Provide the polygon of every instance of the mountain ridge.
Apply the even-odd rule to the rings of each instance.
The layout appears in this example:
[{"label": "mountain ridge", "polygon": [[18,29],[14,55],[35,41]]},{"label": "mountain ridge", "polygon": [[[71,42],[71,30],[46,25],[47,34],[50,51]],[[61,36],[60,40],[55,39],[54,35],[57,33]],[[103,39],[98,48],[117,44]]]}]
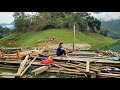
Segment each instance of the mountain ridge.
[{"label": "mountain ridge", "polygon": [[15,29],[15,22],[13,20],[12,22],[8,24],[6,23],[1,23],[0,26],[2,26],[4,29],[6,27],[11,30]]},{"label": "mountain ridge", "polygon": [[109,31],[108,36],[112,38],[119,39],[120,39],[120,18],[119,20],[115,20],[107,21],[102,21],[101,24],[101,28],[107,29]]}]

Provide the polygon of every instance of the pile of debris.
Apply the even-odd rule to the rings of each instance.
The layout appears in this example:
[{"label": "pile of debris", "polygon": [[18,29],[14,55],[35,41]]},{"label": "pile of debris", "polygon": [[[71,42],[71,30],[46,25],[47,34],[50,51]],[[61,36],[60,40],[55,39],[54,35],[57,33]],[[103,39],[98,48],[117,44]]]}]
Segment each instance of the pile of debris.
[{"label": "pile of debris", "polygon": [[[115,61],[113,60],[109,60],[110,56],[117,56],[117,58],[119,58],[119,54],[111,51],[99,51],[98,50],[96,54],[95,52],[97,51],[91,51],[93,52],[91,54],[89,50],[88,51],[90,53],[86,53],[85,54],[85,50],[84,53],[79,53],[83,51],[76,52],[78,53],[73,52],[69,53],[69,56],[71,57],[57,56],[56,57],[55,52],[51,56],[51,52],[44,52],[46,51],[44,47],[43,49],[39,50],[26,51],[22,52],[15,52],[17,53],[13,55],[4,54],[4,56],[8,55],[7,59],[5,58],[3,58],[3,56],[0,56],[1,59],[0,62],[1,67],[3,63],[4,68],[6,64],[6,66],[11,64],[12,66],[17,65],[17,69],[18,69],[16,74],[11,75],[11,76],[15,75],[17,77],[24,77],[24,75],[32,66],[36,66],[36,68],[35,68],[29,72],[30,74],[35,75],[45,72],[54,73],[58,73],[63,74],[61,73],[67,74],[82,75],[82,76],[94,78],[99,77],[111,77],[120,78],[120,63],[119,59]],[[101,54],[101,56],[97,55],[100,54]],[[14,56],[16,56],[17,57],[12,57]],[[17,60],[12,60],[15,59]],[[2,55],[1,53],[0,55]],[[11,55],[11,59],[10,57]],[[0,75],[2,75],[1,73]],[[87,52],[87,50],[86,51]]]}]

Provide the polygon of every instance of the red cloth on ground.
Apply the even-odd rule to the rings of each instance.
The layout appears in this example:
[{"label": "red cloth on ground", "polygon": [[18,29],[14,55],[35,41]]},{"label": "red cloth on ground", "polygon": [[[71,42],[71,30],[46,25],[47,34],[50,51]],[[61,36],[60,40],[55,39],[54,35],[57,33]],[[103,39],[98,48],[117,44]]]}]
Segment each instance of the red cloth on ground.
[{"label": "red cloth on ground", "polygon": [[45,59],[40,62],[46,65],[48,65],[54,62],[52,59],[48,58]]}]

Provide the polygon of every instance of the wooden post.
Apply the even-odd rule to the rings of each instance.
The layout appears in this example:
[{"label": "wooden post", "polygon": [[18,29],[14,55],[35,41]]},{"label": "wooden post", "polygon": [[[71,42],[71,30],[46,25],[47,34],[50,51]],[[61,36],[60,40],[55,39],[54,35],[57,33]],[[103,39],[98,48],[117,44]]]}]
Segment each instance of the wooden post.
[{"label": "wooden post", "polygon": [[2,57],[2,53],[0,49],[0,60]]},{"label": "wooden post", "polygon": [[88,72],[90,71],[89,68],[90,70],[89,66],[90,62],[88,61],[86,61],[86,72]]},{"label": "wooden post", "polygon": [[74,25],[73,30],[74,28],[73,37],[73,52],[75,49],[75,22]]},{"label": "wooden post", "polygon": [[17,58],[20,59],[20,54],[19,50],[16,50]]}]

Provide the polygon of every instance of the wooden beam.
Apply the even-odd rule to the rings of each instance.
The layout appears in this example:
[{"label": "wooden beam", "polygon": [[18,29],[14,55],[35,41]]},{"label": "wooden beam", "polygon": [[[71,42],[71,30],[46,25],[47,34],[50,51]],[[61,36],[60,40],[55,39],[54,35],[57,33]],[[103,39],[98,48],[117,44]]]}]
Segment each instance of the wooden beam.
[{"label": "wooden beam", "polygon": [[32,71],[32,73],[35,73],[35,75],[39,74],[47,70],[48,68],[48,66],[42,66]]}]

